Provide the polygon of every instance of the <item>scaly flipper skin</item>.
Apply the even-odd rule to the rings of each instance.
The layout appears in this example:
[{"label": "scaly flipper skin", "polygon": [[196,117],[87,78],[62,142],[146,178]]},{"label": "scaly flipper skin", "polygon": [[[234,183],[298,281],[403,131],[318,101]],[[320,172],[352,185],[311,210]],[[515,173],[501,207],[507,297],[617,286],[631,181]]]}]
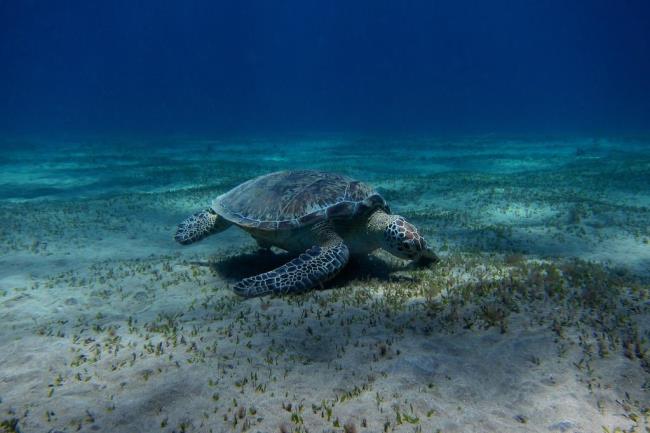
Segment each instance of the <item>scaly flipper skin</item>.
[{"label": "scaly flipper skin", "polygon": [[302,292],[321,285],[335,276],[347,264],[349,257],[349,251],[342,239],[329,230],[324,236],[325,240],[322,244],[313,246],[299,256],[282,266],[271,271],[241,280],[233,288],[234,292],[241,296],[248,298],[272,294],[282,294]]},{"label": "scaly flipper skin", "polygon": [[185,245],[196,242],[212,234],[216,233],[225,229],[232,224],[221,217],[209,208],[192,215],[187,218],[182,222],[178,226],[174,239],[178,242]]}]

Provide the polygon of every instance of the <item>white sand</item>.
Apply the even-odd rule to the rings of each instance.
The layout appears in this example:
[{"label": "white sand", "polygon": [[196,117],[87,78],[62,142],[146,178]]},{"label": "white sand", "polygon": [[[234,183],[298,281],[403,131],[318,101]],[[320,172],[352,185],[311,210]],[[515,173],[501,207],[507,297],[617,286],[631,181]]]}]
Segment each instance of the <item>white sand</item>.
[{"label": "white sand", "polygon": [[[438,302],[432,310],[420,292],[434,277],[433,270],[415,270],[382,254],[354,266],[328,289],[301,296],[240,300],[228,288],[239,277],[271,267],[276,260],[255,255],[255,242],[235,228],[190,247],[177,246],[171,238],[176,223],[244,173],[215,166],[215,172],[174,174],[172,169],[182,162],[182,156],[163,149],[156,173],[169,169],[170,178],[128,185],[124,195],[105,197],[101,193],[120,189],[111,183],[116,165],[76,178],[65,170],[87,164],[87,160],[40,164],[43,180],[61,170],[59,183],[64,196],[7,197],[0,206],[3,218],[0,272],[0,421],[17,420],[18,432],[100,431],[105,432],[355,431],[436,432],[596,432],[647,428],[650,403],[650,369],[637,354],[626,356],[621,337],[634,328],[649,360],[650,306],[646,284],[637,286],[636,298],[611,310],[635,307],[622,316],[626,322],[605,332],[594,325],[591,310],[574,311],[567,303],[541,298],[537,301],[522,299],[501,325],[487,326],[480,306],[504,305],[493,292],[461,304]],[[396,210],[424,221],[428,212],[438,212],[439,219],[424,229],[438,246],[447,245],[449,273],[442,288],[452,298],[462,283],[506,283],[511,268],[500,259],[510,251],[523,252],[521,263],[560,263],[574,256],[616,266],[644,278],[650,266],[650,246],[644,241],[642,209],[619,208],[610,194],[611,209],[592,207],[573,229],[565,220],[573,203],[549,200],[543,184],[529,202],[513,199],[519,185],[475,187],[470,179],[467,189],[386,175],[380,159],[367,176],[385,188],[416,196],[393,199]],[[309,152],[288,155],[280,149],[251,171],[271,169],[275,164],[308,164]],[[21,183],[29,166],[0,176],[5,184]],[[221,153],[242,164],[246,159],[216,142],[211,158]],[[107,187],[98,186],[91,200],[82,200],[84,188],[102,180]],[[339,143],[322,160],[341,162]],[[184,189],[193,174],[206,189]],[[572,159],[570,142],[554,158]],[[210,187],[212,177],[223,171],[223,183]],[[450,252],[473,252],[464,259],[454,259]],[[534,160],[525,163],[525,170],[548,163]],[[134,157],[132,172],[146,172]],[[328,141],[313,146],[327,152]],[[362,171],[358,159],[349,171]],[[629,299],[622,289],[620,299]]]}]

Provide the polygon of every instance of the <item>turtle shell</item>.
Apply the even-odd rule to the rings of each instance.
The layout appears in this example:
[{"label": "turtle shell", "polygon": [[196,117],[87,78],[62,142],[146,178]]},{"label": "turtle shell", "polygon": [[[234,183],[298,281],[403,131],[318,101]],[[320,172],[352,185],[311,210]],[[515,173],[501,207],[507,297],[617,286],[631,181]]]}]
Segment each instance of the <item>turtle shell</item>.
[{"label": "turtle shell", "polygon": [[378,207],[390,212],[385,201],[374,189],[363,183],[342,175],[316,171],[302,170],[300,171],[284,171],[267,174],[247,181],[218,197],[212,202],[212,207],[218,214],[237,225],[263,230],[289,230],[299,228],[326,220],[340,218],[352,218],[363,215]]}]

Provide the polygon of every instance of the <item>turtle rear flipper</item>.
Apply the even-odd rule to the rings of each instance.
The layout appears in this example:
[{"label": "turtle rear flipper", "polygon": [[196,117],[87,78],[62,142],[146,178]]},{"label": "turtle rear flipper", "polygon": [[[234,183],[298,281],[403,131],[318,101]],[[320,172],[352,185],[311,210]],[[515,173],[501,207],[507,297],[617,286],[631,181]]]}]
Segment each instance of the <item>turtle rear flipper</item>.
[{"label": "turtle rear flipper", "polygon": [[192,215],[179,224],[174,239],[184,245],[196,242],[210,235],[224,230],[232,224],[218,215],[213,209],[209,208]]},{"label": "turtle rear flipper", "polygon": [[273,270],[251,277],[246,278],[238,282],[233,289],[238,295],[249,298],[271,294],[282,294],[302,292],[321,285],[338,274],[341,269],[347,264],[349,257],[349,252],[348,248],[339,236],[332,232],[330,232],[327,240],[320,245],[313,246],[299,256],[285,264]]}]

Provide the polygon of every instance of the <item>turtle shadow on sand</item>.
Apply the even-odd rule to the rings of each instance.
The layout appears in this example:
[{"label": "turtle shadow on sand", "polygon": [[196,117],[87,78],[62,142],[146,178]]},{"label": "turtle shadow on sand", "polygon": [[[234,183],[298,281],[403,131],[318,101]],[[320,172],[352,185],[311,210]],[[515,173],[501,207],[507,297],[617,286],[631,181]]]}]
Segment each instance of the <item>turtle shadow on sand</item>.
[{"label": "turtle shadow on sand", "polygon": [[[245,278],[272,270],[283,265],[296,256],[286,252],[275,252],[268,250],[262,250],[232,256],[201,264],[209,267],[212,271],[227,280],[234,283]],[[326,287],[339,287],[347,284],[355,280],[375,279],[383,281],[398,281],[406,278],[402,276],[392,275],[392,273],[406,268],[406,266],[396,266],[372,255],[352,255],[348,264]]]}]

